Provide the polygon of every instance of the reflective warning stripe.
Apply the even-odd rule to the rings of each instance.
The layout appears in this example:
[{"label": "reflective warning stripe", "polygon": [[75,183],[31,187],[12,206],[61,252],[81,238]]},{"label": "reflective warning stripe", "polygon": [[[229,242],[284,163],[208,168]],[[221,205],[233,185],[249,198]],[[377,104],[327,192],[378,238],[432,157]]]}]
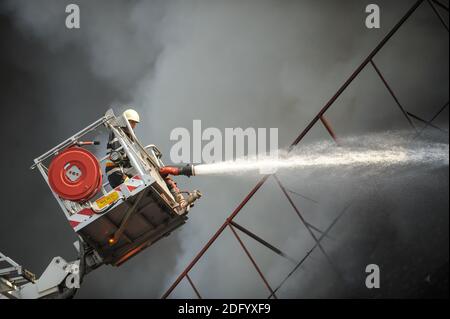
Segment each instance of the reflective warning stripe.
[{"label": "reflective warning stripe", "polygon": [[[110,203],[104,207],[100,209],[96,202],[92,203],[91,208],[85,208],[80,211],[79,212],[68,217],[69,222],[74,231],[78,231],[80,229],[77,229],[81,224],[87,221],[91,218],[95,218],[93,220],[100,218],[102,213],[107,211],[107,210],[118,202],[116,201]],[[105,195],[106,196],[112,192],[115,191],[119,193],[119,199],[125,199],[131,196],[133,196],[144,188],[146,184],[141,176],[137,175],[130,178],[128,178],[124,183],[117,187],[112,191]],[[129,192],[127,195],[127,191]]]},{"label": "reflective warning stripe", "polygon": [[144,183],[139,175],[138,175],[126,180],[124,183],[129,191],[132,192],[144,185]]},{"label": "reflective warning stripe", "polygon": [[85,208],[79,212],[70,216],[69,217],[68,219],[70,224],[73,229],[81,223],[87,220],[93,215],[94,215],[94,211],[93,210],[89,208]]}]

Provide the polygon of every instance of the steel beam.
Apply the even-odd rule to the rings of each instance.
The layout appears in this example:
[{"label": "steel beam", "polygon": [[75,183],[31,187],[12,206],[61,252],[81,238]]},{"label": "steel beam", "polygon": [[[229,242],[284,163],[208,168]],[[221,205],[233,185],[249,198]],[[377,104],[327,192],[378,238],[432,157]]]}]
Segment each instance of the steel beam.
[{"label": "steel beam", "polygon": [[442,129],[439,127],[421,118],[416,115],[412,114],[411,112],[407,112],[409,116],[421,122],[426,124],[426,126],[429,126],[438,130],[442,132],[447,133],[444,129]]},{"label": "steel beam", "polygon": [[329,256],[326,252],[323,247],[318,240],[318,239],[312,231],[308,226],[306,221],[294,203],[284,187],[281,182],[278,178],[276,174],[273,174],[274,178],[289,202],[300,219],[318,246],[322,253],[323,253],[327,260],[338,275],[341,277],[340,273],[337,268],[334,264]]},{"label": "steel beam", "polygon": [[[448,106],[449,105],[449,101],[447,101],[434,115],[428,122],[428,123],[432,123]],[[418,138],[424,131],[429,125],[427,124],[416,134],[415,138]]]},{"label": "steel beam", "polygon": [[439,6],[448,12],[449,11],[449,7],[440,2],[441,1],[436,0],[432,0],[435,4]]},{"label": "steel beam", "polygon": [[261,238],[242,226],[238,224],[231,220],[230,224],[258,242],[271,250],[278,255],[289,260],[290,261],[294,263],[298,263],[297,262],[294,258],[290,257],[285,253]]},{"label": "steel beam", "polygon": [[307,126],[297,137],[291,145],[289,149],[293,149],[304,137],[311,129],[315,124],[325,113],[334,103],[337,99],[372,59],[383,47],[386,43],[407,20],[411,15],[420,5],[424,0],[418,0],[407,12],[400,20],[369,54],[338,90],[322,108],[313,119]]},{"label": "steel beam", "polygon": [[325,117],[323,114],[320,118],[321,121],[324,126],[328,132],[335,142],[335,143],[339,145],[341,143],[339,143],[336,135],[329,122]]},{"label": "steel beam", "polygon": [[370,62],[376,72],[391,95],[397,105],[405,117],[412,128],[416,131],[418,131],[417,130],[404,107],[401,104],[392,89],[387,82],[379,69],[372,59],[371,58]]},{"label": "steel beam", "polygon": [[191,279],[189,275],[190,274],[186,274],[186,277],[189,283],[193,289],[195,293],[196,294],[198,299],[202,299],[202,298],[199,292],[194,284]]},{"label": "steel beam", "polygon": [[[318,243],[315,243],[314,245],[288,274],[277,287],[277,288],[273,289],[275,294],[283,285],[287,280],[305,261],[319,245]],[[343,216],[350,206],[351,205],[347,205],[342,211],[332,222],[325,231],[318,239],[318,242],[320,243],[331,230],[335,225],[341,218]],[[273,296],[269,295],[268,299],[269,299]]]},{"label": "steel beam", "polygon": [[216,239],[218,238],[229,223],[239,212],[245,205],[253,196],[259,189],[269,177],[269,175],[265,175],[256,185],[238,206],[221,226],[205,245],[189,264],[185,269],[177,278],[174,282],[164,294],[161,298],[163,299],[167,298],[179,283],[186,275],[204,254]]},{"label": "steel beam", "polygon": [[254,259],[248,250],[231,224],[228,224],[229,227],[240,244],[242,248],[248,257],[261,278],[273,297],[277,300],[277,297],[267,280],[260,269],[256,263]]},{"label": "steel beam", "polygon": [[303,198],[312,202],[318,204],[318,201],[317,201],[306,196],[296,192],[288,189],[286,188],[288,191],[289,192],[293,194]]},{"label": "steel beam", "polygon": [[427,0],[427,1],[438,18],[442,24],[445,29],[449,32],[449,28],[447,24],[445,22],[443,18],[431,0]]},{"label": "steel beam", "polygon": [[[421,5],[424,0],[417,0],[414,4],[391,30],[386,35],[355,70],[340,87],[337,92],[333,95],[312,120],[305,128],[295,139],[288,148],[289,153],[305,136],[317,122],[334,103],[337,99],[373,58],[384,46],[387,42],[407,20],[417,8]],[[194,258],[163,295],[162,298],[167,298],[179,283],[187,274],[204,254],[212,244],[220,235],[226,227],[267,180],[270,175],[265,175],[256,185],[232,213]]]}]

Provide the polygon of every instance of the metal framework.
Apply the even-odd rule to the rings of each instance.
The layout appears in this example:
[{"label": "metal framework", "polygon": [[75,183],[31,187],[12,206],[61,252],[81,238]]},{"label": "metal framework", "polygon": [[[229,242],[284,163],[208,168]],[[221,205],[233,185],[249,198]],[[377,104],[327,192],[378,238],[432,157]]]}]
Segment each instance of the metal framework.
[{"label": "metal framework", "polygon": [[0,296],[4,295],[11,296],[7,294],[14,290],[15,290],[17,286],[21,286],[29,282],[34,282],[36,279],[35,275],[29,271],[25,269],[10,258],[6,256],[0,252]]},{"label": "metal framework", "polygon": [[[351,203],[342,211],[337,216],[323,232],[307,222],[292,199],[291,194],[297,194],[286,188],[276,174],[263,175],[263,177],[245,197],[215,233],[176,279],[163,295],[163,299],[168,297],[183,279],[186,279],[198,298],[202,298],[189,273],[210,247],[216,241],[226,228],[230,230],[247,256],[269,292],[268,299],[277,297],[277,293],[288,279],[308,258],[317,247],[326,258],[339,277],[339,270],[324,249],[322,245],[322,241],[347,210]],[[270,177],[274,178],[279,187],[315,243],[300,261],[295,260],[280,250],[233,220],[247,203],[251,200],[253,196]],[[371,66],[393,99],[398,108],[418,137],[428,127],[447,132],[433,123],[436,118],[449,106],[448,100],[430,119],[424,119],[408,111],[402,104],[373,59],[398,30],[422,4],[425,0],[418,0],[395,25],[339,88],[311,121],[295,139],[289,147],[288,152],[292,151],[316,124],[320,121],[334,141],[339,144],[338,139],[325,115],[327,111],[348,87],[366,67]],[[243,242],[237,230],[260,243],[277,254],[295,263],[295,266],[276,287],[272,287],[267,280],[250,252]],[[438,0],[426,0],[428,4],[448,33],[449,29],[439,10],[449,11],[448,6]],[[426,125],[420,129],[413,123],[412,118]],[[319,238],[313,231],[320,233]]]}]

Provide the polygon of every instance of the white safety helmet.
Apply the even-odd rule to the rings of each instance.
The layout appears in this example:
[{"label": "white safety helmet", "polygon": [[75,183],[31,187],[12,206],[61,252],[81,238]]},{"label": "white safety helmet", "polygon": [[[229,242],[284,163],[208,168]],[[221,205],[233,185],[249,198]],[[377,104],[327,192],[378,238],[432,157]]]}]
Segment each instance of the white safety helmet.
[{"label": "white safety helmet", "polygon": [[123,112],[124,117],[129,121],[133,121],[137,123],[141,122],[140,121],[140,119],[139,115],[135,110],[131,109],[127,109],[127,110]]}]

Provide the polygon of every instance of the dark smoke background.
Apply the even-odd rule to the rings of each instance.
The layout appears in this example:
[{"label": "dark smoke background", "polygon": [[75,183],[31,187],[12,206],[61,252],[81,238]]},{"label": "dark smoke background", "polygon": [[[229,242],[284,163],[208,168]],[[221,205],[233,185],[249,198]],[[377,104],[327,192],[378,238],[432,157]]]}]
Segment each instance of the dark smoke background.
[{"label": "dark smoke background", "polygon": [[[278,127],[280,147],[288,145],[352,71],[407,10],[414,1],[376,1],[381,9],[381,28],[369,30],[364,25],[366,1],[75,1],[81,7],[81,30],[69,30],[64,27],[66,5],[74,1],[38,1],[13,0],[0,2],[0,71],[3,150],[1,160],[3,171],[0,247],[2,252],[40,275],[54,255],[60,255],[68,260],[75,258],[74,235],[39,174],[28,169],[35,157],[96,119],[112,105],[118,114],[128,104],[140,111],[143,121],[137,132],[144,142],[160,145],[167,163],[171,144],[169,134],[174,127],[191,128],[193,119],[201,119],[203,127]],[[300,172],[290,175],[281,173],[280,177],[289,188],[314,199],[318,204],[297,196],[293,198],[310,222],[323,229],[351,202],[351,206],[323,244],[338,270],[338,276],[318,249],[278,293],[280,297],[304,298],[361,297],[448,297],[448,167],[430,167],[422,166],[377,174]],[[119,268],[103,267],[88,275],[77,297],[84,298],[158,298],[255,183],[258,177],[219,177],[178,178],[183,188],[198,188],[206,194],[191,213],[189,223]],[[425,1],[375,59],[404,106],[414,114],[429,119],[448,98],[448,34]],[[407,129],[407,123],[373,70],[366,68],[327,114],[338,135],[343,136]],[[214,245],[191,274],[203,295],[211,297],[266,297],[267,292],[231,234],[225,231],[221,241]],[[299,260],[314,243],[271,178],[238,217],[237,221]],[[244,240],[274,287],[293,266],[251,241]],[[367,290],[364,285],[365,265],[377,263],[381,269],[381,289]],[[304,143],[330,138],[322,127],[316,126]],[[184,281],[174,293],[174,297],[195,297]],[[425,137],[448,143],[448,135],[426,129]],[[448,131],[448,107],[434,123]],[[440,10],[447,23],[449,14]]]}]

